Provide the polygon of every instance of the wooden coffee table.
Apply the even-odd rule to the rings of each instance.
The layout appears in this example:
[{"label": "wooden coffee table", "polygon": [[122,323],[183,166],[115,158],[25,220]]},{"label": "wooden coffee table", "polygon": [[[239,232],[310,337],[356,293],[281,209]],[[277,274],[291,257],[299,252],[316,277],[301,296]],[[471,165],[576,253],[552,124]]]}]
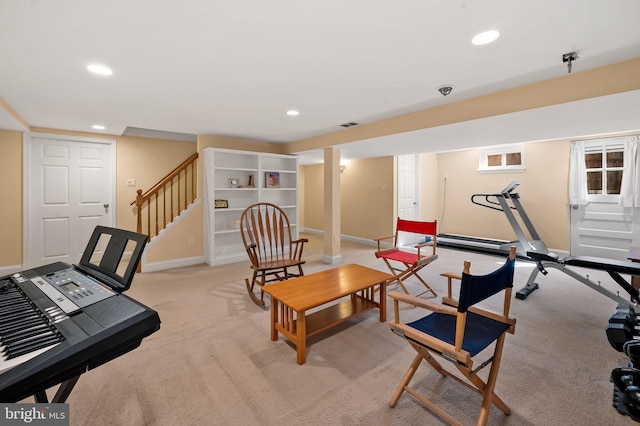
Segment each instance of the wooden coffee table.
[{"label": "wooden coffee table", "polygon": [[[386,322],[386,299],[385,284],[392,276],[388,274],[356,264],[351,264],[265,286],[263,290],[271,296],[271,341],[277,341],[279,331],[297,347],[297,364],[304,364],[306,360],[306,337],[316,334],[359,314],[374,308],[379,308],[381,322]],[[348,299],[308,314],[307,311],[346,296],[350,296]]]}]

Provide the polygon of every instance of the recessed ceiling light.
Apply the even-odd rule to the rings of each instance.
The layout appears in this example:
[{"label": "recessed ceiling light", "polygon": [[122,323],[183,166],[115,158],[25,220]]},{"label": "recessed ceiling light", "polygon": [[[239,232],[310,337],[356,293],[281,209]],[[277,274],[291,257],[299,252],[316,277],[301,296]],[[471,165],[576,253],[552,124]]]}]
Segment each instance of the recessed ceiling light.
[{"label": "recessed ceiling light", "polygon": [[92,128],[98,130],[104,130],[105,128],[105,126],[101,125],[93,125]]},{"label": "recessed ceiling light", "polygon": [[287,113],[287,115],[291,116],[295,116],[299,115],[299,111],[295,110],[288,110]]},{"label": "recessed ceiling light", "polygon": [[103,75],[112,75],[112,72],[113,73],[111,69],[103,65],[97,64],[91,64],[87,66],[88,70],[96,74]]},{"label": "recessed ceiling light", "polygon": [[484,45],[492,42],[496,40],[499,36],[499,32],[495,30],[492,30],[484,32],[478,34],[473,37],[472,42],[475,45]]}]

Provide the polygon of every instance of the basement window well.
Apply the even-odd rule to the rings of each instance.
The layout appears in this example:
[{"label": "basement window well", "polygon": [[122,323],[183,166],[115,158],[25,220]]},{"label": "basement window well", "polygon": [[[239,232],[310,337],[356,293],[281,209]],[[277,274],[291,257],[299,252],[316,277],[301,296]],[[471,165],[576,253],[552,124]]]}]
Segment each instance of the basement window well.
[{"label": "basement window well", "polygon": [[525,170],[524,159],[524,144],[517,144],[515,145],[509,145],[481,148],[479,151],[479,164],[478,171],[482,173],[503,172],[522,172]]}]

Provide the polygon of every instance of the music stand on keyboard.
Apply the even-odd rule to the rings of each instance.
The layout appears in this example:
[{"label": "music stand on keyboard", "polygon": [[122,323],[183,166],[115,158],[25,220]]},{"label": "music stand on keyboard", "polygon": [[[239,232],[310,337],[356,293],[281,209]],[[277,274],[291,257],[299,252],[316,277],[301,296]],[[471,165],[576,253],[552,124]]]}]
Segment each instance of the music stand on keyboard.
[{"label": "music stand on keyboard", "polygon": [[[81,271],[98,279],[120,294],[129,289],[148,239],[147,235],[132,232],[120,229],[97,226],[94,231],[76,268]],[[131,256],[127,264],[122,263],[126,248],[131,249]],[[98,260],[99,253],[106,242],[106,247],[102,255]]]}]

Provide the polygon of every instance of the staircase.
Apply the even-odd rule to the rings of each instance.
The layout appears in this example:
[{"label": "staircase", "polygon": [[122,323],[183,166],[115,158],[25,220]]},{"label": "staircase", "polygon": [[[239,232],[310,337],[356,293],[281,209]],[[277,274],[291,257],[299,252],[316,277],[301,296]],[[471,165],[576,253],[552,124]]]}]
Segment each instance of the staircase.
[{"label": "staircase", "polygon": [[197,167],[198,153],[195,153],[172,171],[146,192],[138,189],[136,199],[130,205],[136,205],[137,215],[137,232],[148,235],[150,241],[157,236],[195,201],[197,196]]}]

